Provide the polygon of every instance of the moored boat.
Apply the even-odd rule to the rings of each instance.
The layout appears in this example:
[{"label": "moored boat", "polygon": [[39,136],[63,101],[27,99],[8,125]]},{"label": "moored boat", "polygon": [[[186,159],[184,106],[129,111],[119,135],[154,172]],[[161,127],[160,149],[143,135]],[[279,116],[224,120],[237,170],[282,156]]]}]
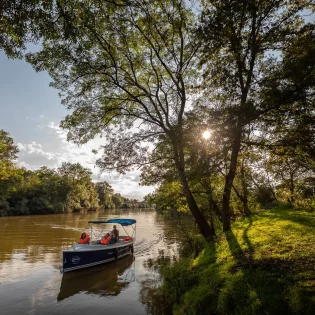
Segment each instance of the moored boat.
[{"label": "moored boat", "polygon": [[[63,251],[62,272],[63,273],[84,268],[95,266],[119,259],[128,255],[133,254],[133,245],[135,241],[136,229],[136,220],[132,219],[112,219],[104,221],[100,220],[87,222],[93,225],[98,224],[110,224],[108,223],[120,224],[124,229],[127,235],[119,236],[118,242],[114,244],[104,245],[100,243],[101,239],[96,238],[94,241],[93,232],[93,228],[91,228],[91,238],[90,244],[76,244],[72,247]],[[126,226],[132,226],[133,232],[131,236],[128,233],[124,227]]]}]

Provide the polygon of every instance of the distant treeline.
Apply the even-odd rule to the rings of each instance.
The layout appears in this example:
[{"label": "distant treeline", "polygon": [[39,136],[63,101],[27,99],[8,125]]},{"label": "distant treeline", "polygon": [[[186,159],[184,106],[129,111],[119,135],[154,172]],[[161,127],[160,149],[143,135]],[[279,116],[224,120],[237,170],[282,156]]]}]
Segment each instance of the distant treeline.
[{"label": "distant treeline", "polygon": [[134,208],[139,206],[138,200],[125,198],[118,193],[115,193],[112,187],[106,182],[93,183],[91,176],[92,172],[78,163],[64,163],[57,169],[51,169],[45,166],[35,171],[28,170],[17,166],[15,162],[17,157],[18,149],[7,132],[0,130],[0,216],[34,214],[58,213],[79,211],[82,209],[89,211],[95,211],[101,207],[108,208],[117,208],[121,207]]}]

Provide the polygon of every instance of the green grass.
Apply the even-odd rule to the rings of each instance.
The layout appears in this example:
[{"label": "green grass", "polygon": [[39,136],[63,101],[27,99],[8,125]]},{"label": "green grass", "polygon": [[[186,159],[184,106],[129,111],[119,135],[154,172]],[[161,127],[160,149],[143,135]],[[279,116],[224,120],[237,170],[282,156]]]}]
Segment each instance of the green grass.
[{"label": "green grass", "polygon": [[233,224],[231,232],[219,235],[215,243],[207,246],[196,259],[181,259],[171,267],[165,267],[162,271],[164,281],[162,292],[166,300],[173,305],[173,314],[315,314],[315,214],[306,212],[273,209],[263,211]]}]

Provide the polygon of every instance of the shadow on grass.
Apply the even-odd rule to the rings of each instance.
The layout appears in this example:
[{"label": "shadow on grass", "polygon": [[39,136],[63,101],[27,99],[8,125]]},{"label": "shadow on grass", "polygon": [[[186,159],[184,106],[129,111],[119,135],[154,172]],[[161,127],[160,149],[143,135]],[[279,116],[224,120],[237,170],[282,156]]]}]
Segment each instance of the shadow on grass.
[{"label": "shadow on grass", "polygon": [[254,251],[254,248],[248,236],[248,232],[251,227],[253,223],[252,215],[248,217],[249,222],[248,226],[246,228],[243,233],[243,239],[247,246],[251,256],[251,258]]},{"label": "shadow on grass", "polygon": [[243,236],[245,241],[248,246],[248,250],[243,250],[240,245],[236,237],[232,231],[226,232],[226,236],[230,251],[236,262],[235,266],[233,268],[232,272],[240,268],[245,269],[251,268],[255,263],[254,264],[253,255],[253,247],[248,237],[247,233],[249,228],[252,223],[250,223],[250,224],[247,228],[247,232],[245,229]]},{"label": "shadow on grass", "polygon": [[[245,230],[243,236],[244,240],[247,245],[249,250],[243,250],[240,245],[236,237],[232,231],[226,233],[227,240],[231,253],[235,260],[235,264],[229,269],[230,273],[224,285],[224,294],[221,298],[225,307],[221,313],[246,314],[258,314],[262,313],[271,314],[315,314],[315,291],[306,289],[297,285],[295,281],[295,272],[291,261],[271,257],[262,259],[253,259],[253,246],[248,236],[248,231],[252,224],[251,218],[249,224]],[[249,304],[245,306],[243,302]]]},{"label": "shadow on grass", "polygon": [[259,268],[263,269],[267,271],[274,271],[276,272],[285,270],[292,271],[292,262],[284,260],[280,258],[272,258],[274,257],[259,259],[253,259],[253,255],[254,249],[252,244],[249,239],[247,232],[249,228],[252,223],[246,228],[243,236],[248,247],[248,250],[243,250],[240,245],[236,237],[232,231],[227,232],[226,235],[227,240],[231,253],[235,260],[236,264],[233,268],[234,270],[239,269]]},{"label": "shadow on grass", "polygon": [[208,263],[215,263],[217,258],[216,248],[216,244],[217,243],[213,242],[207,245],[207,247],[208,249],[205,255],[206,255],[205,260],[207,260]]},{"label": "shadow on grass", "polygon": [[228,231],[227,233],[226,231],[226,237],[232,256],[237,260],[239,260],[244,254],[244,252],[241,247],[237,239],[232,231]]},{"label": "shadow on grass", "polygon": [[254,248],[252,243],[248,235],[248,231],[249,231],[253,223],[252,215],[248,217],[248,222],[249,222],[246,228],[244,229],[243,234],[243,239],[246,245],[247,245],[247,249],[245,250],[242,249],[237,239],[232,231],[227,232],[226,235],[227,240],[231,253],[236,260],[237,261],[252,260],[253,258]]},{"label": "shadow on grass", "polygon": [[[172,265],[167,265],[162,272],[163,283],[162,288],[162,299],[151,303],[152,315],[158,309],[156,304],[163,302],[178,314],[271,314],[315,314],[315,301],[314,290],[307,290],[296,281],[296,272],[292,265],[292,261],[271,257],[260,259],[254,259],[254,250],[249,234],[252,225],[256,218],[248,218],[248,224],[240,237],[247,245],[247,249],[242,249],[236,236],[232,231],[225,233],[227,245],[223,239],[216,243],[208,244],[203,252],[192,262],[186,258],[179,259]],[[218,259],[220,249],[229,253]],[[144,294],[144,300],[150,298]]]},{"label": "shadow on grass", "polygon": [[303,214],[295,213],[288,213],[280,211],[271,211],[271,213],[263,213],[263,212],[259,214],[259,217],[266,218],[283,221],[283,220],[287,220],[305,226],[313,228],[315,228],[315,214],[312,216]]}]

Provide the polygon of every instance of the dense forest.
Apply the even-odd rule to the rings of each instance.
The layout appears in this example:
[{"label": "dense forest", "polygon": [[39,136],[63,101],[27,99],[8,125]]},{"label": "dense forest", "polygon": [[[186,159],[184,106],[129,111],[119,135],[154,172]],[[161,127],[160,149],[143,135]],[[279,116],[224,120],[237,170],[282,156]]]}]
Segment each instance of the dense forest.
[{"label": "dense forest", "polygon": [[14,145],[13,140],[6,131],[0,130],[0,216],[73,212],[82,210],[95,211],[102,207],[106,209],[123,207],[126,208],[139,208],[138,200],[125,198],[118,193],[115,193],[112,187],[106,181],[94,183],[91,178],[92,172],[78,163],[73,164],[64,162],[58,169],[50,169],[44,166],[37,170],[33,171],[22,168],[17,166],[16,162],[18,151],[18,147]]},{"label": "dense forest", "polygon": [[[279,145],[274,147],[266,148],[243,148],[240,154],[240,163],[237,167],[237,172],[232,187],[230,206],[231,216],[234,218],[247,216],[256,210],[278,206],[285,208],[294,208],[315,211],[315,185],[314,160],[298,149],[294,149]],[[201,160],[196,165],[196,148],[192,148],[190,152],[193,163],[190,170],[194,174],[191,183],[191,189],[201,210],[214,219],[222,221],[222,215],[220,211],[222,207],[222,202],[220,198],[223,194],[225,176],[224,171],[226,166],[223,157],[219,158],[214,151],[211,140],[201,140],[202,146],[200,154],[206,156],[208,165],[202,165],[205,161]],[[189,209],[179,181],[173,180],[163,180],[160,186],[151,194],[146,197],[161,210],[175,209],[181,212],[188,213]],[[149,175],[149,173],[142,175],[142,179],[145,183]]]},{"label": "dense forest", "polygon": [[[147,198],[161,210],[173,209],[190,215],[193,223],[185,236],[189,246],[188,255],[174,265],[165,267],[163,274],[163,293],[177,314],[200,314],[311,313],[314,308],[314,269],[308,268],[313,262],[312,249],[307,246],[314,237],[313,216],[306,213],[315,211],[315,4],[313,0],[220,0],[188,1],[180,0],[46,1],[2,1],[0,46],[10,58],[24,58],[38,71],[46,71],[52,78],[51,86],[58,90],[69,113],[60,124],[68,133],[68,140],[81,145],[100,135],[104,138],[104,145],[98,149],[102,155],[95,164],[103,171],[116,171],[122,174],[136,168],[142,170],[141,185],[157,185],[156,191]],[[96,189],[85,170],[76,165],[65,164],[56,171],[44,169],[33,172],[15,168],[10,164],[17,154],[11,140],[4,141],[10,148],[2,157],[2,208],[23,209],[26,199],[31,208],[75,209],[82,206],[93,208],[97,203]],[[300,261],[298,249],[289,243],[284,253],[279,243],[290,241],[283,236],[291,229],[294,242],[303,241],[305,264]],[[278,291],[279,309],[274,308],[268,291],[260,291],[264,286]],[[39,49],[32,53],[26,49],[28,42],[36,43]],[[293,270],[306,276],[297,280],[289,273]],[[249,240],[248,231],[256,223],[252,233],[252,244]],[[107,191],[107,184],[99,184],[99,191]],[[259,278],[263,285],[254,282]],[[268,214],[267,207],[274,209]],[[305,231],[298,230],[302,224]],[[267,233],[271,238],[262,238]]]}]

